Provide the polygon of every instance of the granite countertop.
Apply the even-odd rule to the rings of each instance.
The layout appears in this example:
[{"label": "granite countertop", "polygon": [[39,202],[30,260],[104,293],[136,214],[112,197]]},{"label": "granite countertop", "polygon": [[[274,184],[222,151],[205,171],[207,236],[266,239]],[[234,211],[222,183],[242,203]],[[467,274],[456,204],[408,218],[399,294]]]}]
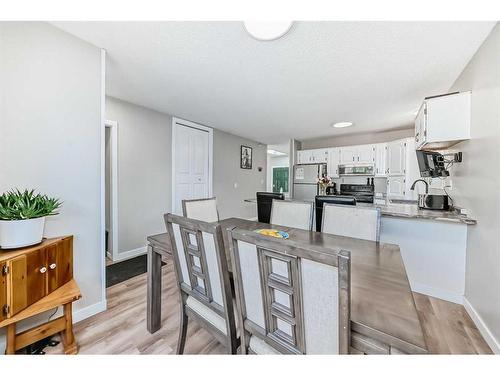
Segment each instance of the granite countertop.
[{"label": "granite countertop", "polygon": [[[435,210],[419,209],[416,204],[396,203],[379,204],[363,203],[358,203],[358,206],[376,207],[380,208],[382,216],[386,216],[406,218],[423,219],[465,224],[468,225],[473,225],[477,224],[477,221],[465,215],[461,214],[454,210],[452,211],[445,211]],[[245,202],[256,203],[256,198],[244,199]]]}]

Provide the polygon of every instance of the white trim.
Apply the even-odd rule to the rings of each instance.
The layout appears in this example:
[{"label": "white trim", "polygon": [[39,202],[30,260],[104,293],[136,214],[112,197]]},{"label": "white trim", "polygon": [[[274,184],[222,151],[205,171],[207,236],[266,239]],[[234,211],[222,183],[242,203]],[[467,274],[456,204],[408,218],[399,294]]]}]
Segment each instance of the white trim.
[{"label": "white trim", "polygon": [[448,292],[450,291],[434,288],[423,284],[412,282],[411,285],[411,291],[427,295],[447,301],[459,304],[463,304],[464,300],[464,296],[460,294],[456,293]]},{"label": "white trim", "polygon": [[113,263],[119,262],[142,255],[147,253],[147,246],[143,246],[138,248],[118,253],[116,257],[116,259],[113,259]]},{"label": "white trim", "polygon": [[[100,258],[101,276],[101,299],[100,306],[104,309],[106,309],[106,264],[105,238],[105,228],[104,230],[105,222],[105,108],[106,94],[105,90],[106,70],[106,51],[103,49],[100,50],[101,64],[101,75],[100,79],[101,93],[101,105],[100,122],[101,126],[100,133],[101,153],[100,168],[101,177],[100,180],[100,202],[101,206],[100,223],[100,232],[101,254]],[[85,309],[91,309],[88,311],[93,311],[90,306]]]},{"label": "white trim", "polygon": [[119,227],[118,218],[118,125],[117,121],[105,120],[105,127],[110,128],[111,134],[111,188],[112,186],[111,196],[112,226],[111,231],[112,239],[111,260],[114,261],[118,258],[118,225]]},{"label": "white trim", "polygon": [[491,349],[495,354],[500,354],[500,343],[495,337],[483,320],[479,314],[467,299],[466,297],[463,297],[464,302],[463,304],[465,309],[473,321],[487,343]]},{"label": "white trim", "polygon": [[171,139],[172,147],[172,199],[171,203],[172,211],[173,213],[175,210],[175,178],[176,146],[174,141],[176,134],[176,129],[178,125],[191,127],[197,129],[208,132],[209,137],[208,154],[208,198],[213,196],[213,128],[208,127],[203,125],[186,120],[174,117],[172,119],[172,141]]},{"label": "white trim", "polygon": [[94,315],[104,311],[107,309],[107,305],[106,300],[104,300],[99,302],[83,308],[81,309],[75,310],[73,313],[73,323],[76,323],[83,320],[88,318]]}]

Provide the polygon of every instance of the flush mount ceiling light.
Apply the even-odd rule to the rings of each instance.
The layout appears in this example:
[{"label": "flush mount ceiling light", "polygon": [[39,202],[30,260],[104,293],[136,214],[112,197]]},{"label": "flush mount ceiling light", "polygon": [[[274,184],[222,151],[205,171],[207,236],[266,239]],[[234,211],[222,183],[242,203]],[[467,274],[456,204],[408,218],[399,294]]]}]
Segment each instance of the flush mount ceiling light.
[{"label": "flush mount ceiling light", "polygon": [[254,38],[261,41],[268,41],[275,40],[285,35],[290,29],[294,21],[275,21],[271,22],[257,21],[245,21],[244,26],[247,32]]},{"label": "flush mount ceiling light", "polygon": [[271,149],[268,149],[267,152],[268,154],[276,156],[283,156],[287,155],[286,153],[279,151]]},{"label": "flush mount ceiling light", "polygon": [[337,128],[343,128],[352,126],[354,124],[351,122],[339,122],[332,124],[332,127]]}]

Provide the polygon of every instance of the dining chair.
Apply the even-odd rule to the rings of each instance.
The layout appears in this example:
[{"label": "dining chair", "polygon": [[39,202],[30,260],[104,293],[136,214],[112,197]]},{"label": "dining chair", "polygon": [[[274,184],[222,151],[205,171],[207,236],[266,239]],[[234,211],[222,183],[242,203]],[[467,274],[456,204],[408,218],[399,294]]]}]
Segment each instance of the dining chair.
[{"label": "dining chair", "polygon": [[209,222],[214,222],[219,221],[219,217],[216,203],[216,199],[214,196],[213,198],[209,198],[186,200],[182,200],[183,216],[189,218],[202,221]]},{"label": "dining chair", "polygon": [[347,205],[352,205],[350,206],[356,205],[356,198],[351,196],[337,196],[319,195],[315,197],[315,224],[317,232],[321,232],[322,223],[323,207],[325,203]]},{"label": "dining chair", "polygon": [[284,200],[284,193],[260,192],[256,192],[257,205],[258,221],[262,223],[270,223],[270,218],[272,206],[274,200]]},{"label": "dining chair", "polygon": [[236,228],[228,231],[233,273],[236,289],[238,318],[242,354],[348,354],[350,338],[350,252],[342,250],[338,251],[299,244],[289,239],[285,240],[264,236],[257,233]]},{"label": "dining chair", "polygon": [[323,209],[322,228],[322,232],[337,235],[379,242],[380,228],[380,208],[352,206],[333,204],[324,204]]},{"label": "dining chair", "polygon": [[177,354],[183,354],[185,344],[188,318],[194,319],[203,327],[210,331],[218,341],[225,346],[230,354],[235,354],[239,345],[237,336],[233,300],[234,295],[231,289],[227,259],[220,224],[201,221],[166,213],[165,218],[168,233],[170,237],[178,287],[180,294],[180,300],[181,324],[177,349]]},{"label": "dining chair", "polygon": [[311,230],[312,222],[313,204],[306,202],[274,200],[272,204],[270,223],[278,225],[307,230]]}]

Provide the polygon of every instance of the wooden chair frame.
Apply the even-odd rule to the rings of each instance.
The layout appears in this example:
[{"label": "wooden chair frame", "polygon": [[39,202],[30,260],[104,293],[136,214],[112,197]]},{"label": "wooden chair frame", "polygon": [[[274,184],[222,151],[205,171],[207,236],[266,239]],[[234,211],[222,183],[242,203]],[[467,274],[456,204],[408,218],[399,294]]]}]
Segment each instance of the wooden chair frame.
[{"label": "wooden chair frame", "polygon": [[[311,260],[332,266],[338,267],[339,303],[339,354],[349,354],[350,337],[350,252],[343,250],[328,254],[292,241],[263,236],[254,232],[234,228],[227,230],[231,249],[233,274],[236,291],[237,310],[240,316],[238,320],[241,343],[241,350],[243,354],[251,353],[249,346],[251,335],[255,335],[280,353],[287,354],[305,354],[307,350],[304,338],[302,306],[302,294],[300,278],[301,268],[299,258]],[[269,303],[268,292],[269,286],[268,281],[262,271],[263,267],[263,260],[266,254],[288,262],[289,271],[294,297],[297,301],[294,305],[296,310],[293,317],[296,328],[296,344],[287,341],[270,330],[270,312],[273,308]],[[239,240],[255,245],[258,253],[260,273],[260,279],[262,290],[266,330],[247,319],[240,264],[240,258],[238,244]]]},{"label": "wooden chair frame", "polygon": [[[193,199],[189,200],[182,200],[182,204],[183,216],[187,218],[187,210],[186,203],[196,202],[201,201],[216,200],[216,197],[212,197],[210,198]],[[219,221],[219,213],[217,209],[216,208],[217,214],[218,221]]]},{"label": "wooden chair frame", "polygon": [[[181,324],[177,349],[177,354],[183,354],[186,338],[188,317],[196,319],[199,324],[211,332],[221,344],[225,346],[230,354],[236,354],[239,343],[237,336],[233,300],[234,295],[232,291],[221,227],[219,223],[208,223],[171,214],[166,214],[164,218],[170,238],[172,249],[172,253],[181,300],[180,306]],[[184,251],[188,265],[188,271],[190,279],[194,276],[201,276],[197,273],[193,274],[193,270],[189,266],[188,251],[192,251],[186,244],[184,233],[190,233],[195,235],[197,240],[197,246],[200,256],[200,260],[206,267],[206,260],[202,232],[211,233],[214,238],[215,247],[222,291],[223,307],[212,300],[210,280],[207,272],[204,282],[207,294],[203,294],[191,280],[191,286],[184,282],[177,251]],[[226,335],[221,331],[189,307],[186,302],[189,295],[203,304],[223,318],[226,324]],[[178,224],[183,238],[183,249],[178,249],[172,224]]]},{"label": "wooden chair frame", "polygon": [[[308,229],[306,230],[312,230],[313,221],[314,209],[314,204],[309,202],[290,201],[273,199],[273,201],[285,202],[288,204],[293,204],[308,205],[310,206],[309,225]],[[271,210],[270,223],[273,224],[273,211],[275,207],[273,203]],[[280,225],[282,224],[274,223],[276,225]]]},{"label": "wooden chair frame", "polygon": [[324,228],[325,220],[325,214],[326,210],[325,207],[330,206],[340,207],[345,208],[354,208],[360,210],[369,210],[371,211],[376,210],[377,212],[377,221],[376,236],[376,240],[375,240],[378,244],[380,241],[380,228],[381,216],[381,212],[380,208],[376,207],[375,208],[371,207],[353,206],[338,204],[325,203],[323,206],[322,223],[321,228],[322,226],[322,233]]}]

